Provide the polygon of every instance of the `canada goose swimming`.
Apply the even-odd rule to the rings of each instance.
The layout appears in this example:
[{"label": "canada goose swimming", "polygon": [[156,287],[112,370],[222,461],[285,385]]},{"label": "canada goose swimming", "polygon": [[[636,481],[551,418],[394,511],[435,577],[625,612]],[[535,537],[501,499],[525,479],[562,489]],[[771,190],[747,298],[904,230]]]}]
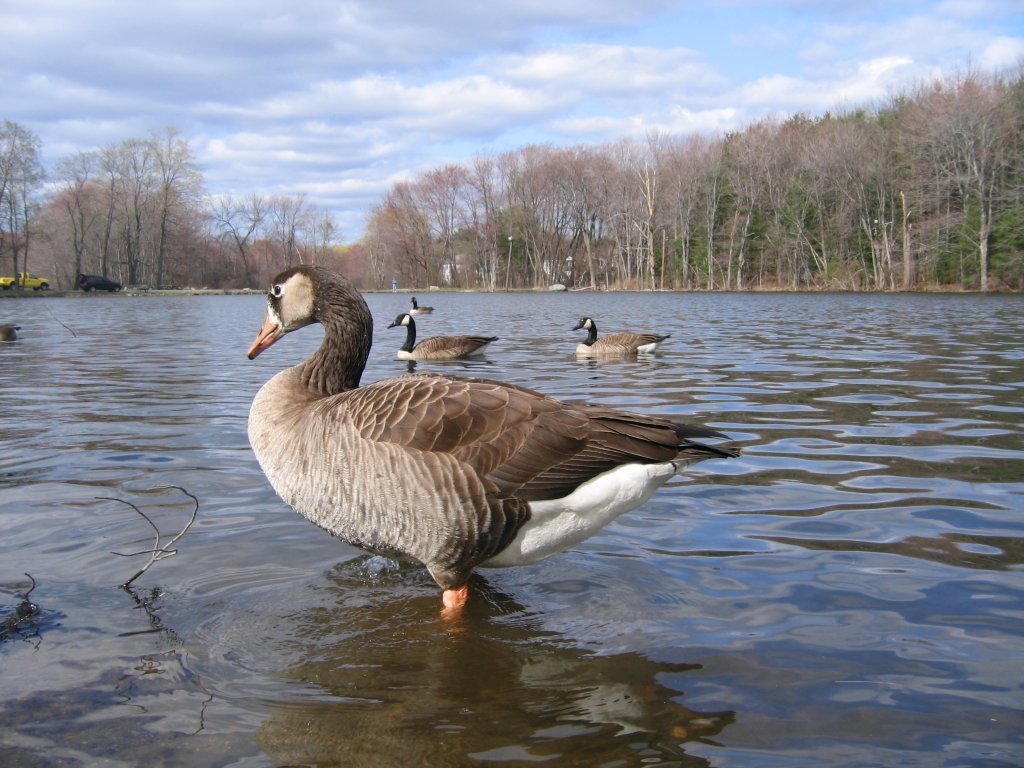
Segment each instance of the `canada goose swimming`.
[{"label": "canada goose swimming", "polygon": [[20,326],[7,324],[0,324],[0,341],[14,341],[18,339],[17,331],[20,330]]},{"label": "canada goose swimming", "polygon": [[670,334],[661,335],[653,334],[640,334],[629,332],[623,332],[611,334],[598,338],[596,324],[591,317],[582,317],[572,331],[584,329],[589,331],[587,338],[576,346],[576,354],[583,356],[627,356],[639,353],[654,353],[662,341],[669,338]]},{"label": "canada goose swimming", "polygon": [[380,554],[423,563],[442,590],[446,611],[456,611],[468,598],[467,580],[476,566],[517,566],[534,562],[582,542],[623,513],[639,505],[685,466],[705,458],[738,456],[736,449],[705,444],[694,439],[726,437],[710,429],[593,405],[567,404],[511,383],[433,374],[406,375],[359,386],[372,342],[372,317],[362,297],[345,279],[322,268],[299,265],[277,275],[269,292],[266,318],[247,354],[252,360],[288,333],[318,321],[324,328],[322,343],[308,360],[275,374],[255,395],[248,420],[248,438],[265,475],[281,498],[306,518],[353,545]]},{"label": "canada goose swimming", "polygon": [[397,358],[404,360],[449,360],[483,354],[488,344],[498,339],[495,335],[489,337],[469,335],[429,337],[416,344],[416,327],[414,319],[407,313],[401,313],[387,328],[403,326],[407,328],[406,340],[397,353]]},{"label": "canada goose swimming", "polygon": [[419,306],[416,298],[412,296],[411,301],[412,308],[410,311],[410,315],[418,315],[429,314],[433,312],[434,308],[430,306]]}]

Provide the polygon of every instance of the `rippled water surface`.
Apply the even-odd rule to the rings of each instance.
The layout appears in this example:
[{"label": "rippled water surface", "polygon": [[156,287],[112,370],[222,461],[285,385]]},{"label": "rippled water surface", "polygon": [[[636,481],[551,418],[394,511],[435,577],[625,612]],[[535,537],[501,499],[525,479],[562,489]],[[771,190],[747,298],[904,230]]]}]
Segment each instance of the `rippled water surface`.
[{"label": "rippled water surface", "polygon": [[[461,621],[442,620],[438,590],[424,572],[363,555],[304,521],[275,497],[249,449],[245,432],[248,404],[266,378],[310,354],[322,338],[318,326],[292,334],[252,363],[244,357],[265,310],[260,296],[24,298],[0,300],[0,322],[17,321],[23,338],[0,346],[0,759],[3,765],[631,766],[1016,766],[1024,764],[1024,439],[1024,301],[1019,297],[937,296],[432,293],[435,315],[419,320],[420,333],[484,332],[501,336],[483,361],[418,365],[516,382],[562,397],[689,419],[724,431],[745,451],[740,459],[705,461],[585,544],[529,568],[482,572]],[[660,330],[673,334],[657,358],[626,362],[577,362],[572,327],[581,314],[593,314],[602,330]],[[404,332],[385,326],[408,305],[408,295],[368,295],[377,328],[365,382],[406,371],[393,357]],[[152,523],[167,541],[188,521],[193,502],[182,490],[199,500],[195,526],[127,592],[119,588],[148,558],[119,556],[154,548]]]}]

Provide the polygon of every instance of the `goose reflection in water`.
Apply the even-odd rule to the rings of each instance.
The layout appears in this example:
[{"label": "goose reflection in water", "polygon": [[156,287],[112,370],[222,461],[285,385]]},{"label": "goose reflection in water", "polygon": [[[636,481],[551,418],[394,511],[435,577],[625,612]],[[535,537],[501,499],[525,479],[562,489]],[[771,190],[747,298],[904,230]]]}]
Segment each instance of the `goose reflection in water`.
[{"label": "goose reflection in water", "polygon": [[254,737],[276,764],[371,766],[462,765],[493,762],[554,761],[559,765],[637,764],[645,758],[699,766],[706,762],[686,753],[686,742],[709,742],[736,718],[732,711],[696,711],[678,703],[684,694],[663,684],[666,675],[679,676],[698,669],[700,665],[658,662],[636,652],[596,657],[567,638],[544,628],[540,619],[478,576],[473,583],[479,595],[458,623],[440,620],[427,577],[409,569],[380,565],[381,558],[364,558],[339,565],[329,577],[329,593],[321,608],[291,618],[293,646],[302,661],[285,671],[285,676],[317,688],[323,694],[272,704],[272,714]]}]

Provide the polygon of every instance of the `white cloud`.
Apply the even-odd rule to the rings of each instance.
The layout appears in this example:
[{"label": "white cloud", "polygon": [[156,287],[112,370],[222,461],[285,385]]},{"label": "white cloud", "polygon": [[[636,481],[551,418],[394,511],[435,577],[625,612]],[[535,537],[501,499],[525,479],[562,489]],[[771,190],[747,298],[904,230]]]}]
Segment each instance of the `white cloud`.
[{"label": "white cloud", "polygon": [[697,133],[718,135],[740,126],[741,114],[734,108],[693,110],[676,105],[668,107],[665,112],[654,114],[641,114],[617,117],[599,116],[558,119],[552,121],[550,125],[553,130],[566,137],[568,141],[578,143],[600,143],[625,137],[642,139],[652,132],[683,134]]},{"label": "white cloud", "polygon": [[615,94],[644,95],[656,90],[671,89],[705,90],[723,84],[723,78],[704,62],[698,52],[682,48],[657,49],[647,46],[580,44],[553,48],[527,55],[503,58],[496,65],[505,76],[514,81],[533,84],[545,88],[573,89],[593,94]]},{"label": "white cloud", "polygon": [[905,83],[906,79],[905,75],[914,63],[911,58],[900,56],[889,56],[871,60],[858,64],[855,71],[849,76],[833,85],[837,103],[869,105],[891,93]]},{"label": "white cloud", "polygon": [[1019,1],[1015,0],[946,0],[937,4],[935,10],[940,14],[966,20],[975,19],[995,19],[1015,12],[1020,13]]},{"label": "white cloud", "polygon": [[996,38],[986,45],[978,59],[978,65],[987,70],[1000,70],[1012,67],[1018,64],[1024,63],[1024,38],[1018,37],[1001,37]]},{"label": "white cloud", "polygon": [[760,79],[737,89],[734,100],[745,105],[750,119],[755,118],[757,113],[764,114],[770,112],[777,114],[804,112],[815,114],[846,107],[870,106],[898,90],[906,81],[914,61],[906,57],[890,56],[858,63],[839,66],[825,77],[813,79],[777,75]]}]

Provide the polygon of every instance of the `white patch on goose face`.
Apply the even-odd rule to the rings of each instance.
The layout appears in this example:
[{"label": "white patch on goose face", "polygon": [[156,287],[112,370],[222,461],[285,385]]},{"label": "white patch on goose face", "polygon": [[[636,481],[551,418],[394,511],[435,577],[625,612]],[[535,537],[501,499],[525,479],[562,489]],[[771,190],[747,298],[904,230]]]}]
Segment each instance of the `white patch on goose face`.
[{"label": "white patch on goose face", "polygon": [[269,311],[285,331],[292,331],[310,324],[314,321],[314,293],[311,281],[305,275],[294,275],[283,283],[274,285],[268,298]]},{"label": "white patch on goose face", "polygon": [[285,327],[281,317],[275,305],[272,301],[268,301],[268,313],[269,315],[277,326],[283,329]]}]

